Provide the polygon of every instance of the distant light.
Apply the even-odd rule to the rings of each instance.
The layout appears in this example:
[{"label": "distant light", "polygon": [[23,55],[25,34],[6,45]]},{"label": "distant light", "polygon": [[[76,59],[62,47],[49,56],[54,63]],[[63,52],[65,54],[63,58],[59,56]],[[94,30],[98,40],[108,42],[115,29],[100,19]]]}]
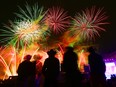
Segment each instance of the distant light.
[{"label": "distant light", "polygon": [[116,67],[115,62],[105,62],[106,68],[106,73],[105,71],[106,79],[111,79],[111,75],[114,74],[115,76],[116,72]]}]

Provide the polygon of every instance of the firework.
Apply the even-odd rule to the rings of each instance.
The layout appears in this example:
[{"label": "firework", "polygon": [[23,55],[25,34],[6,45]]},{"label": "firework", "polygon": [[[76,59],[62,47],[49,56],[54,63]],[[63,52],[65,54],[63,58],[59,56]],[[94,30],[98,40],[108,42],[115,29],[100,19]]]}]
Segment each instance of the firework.
[{"label": "firework", "polygon": [[26,3],[25,8],[26,9],[21,9],[23,8],[19,7],[19,12],[14,14],[16,14],[16,17],[17,15],[20,19],[25,20],[27,20],[40,22],[44,16],[46,12],[44,12],[43,7],[39,8],[38,5],[39,4],[36,4],[32,6],[31,7],[28,3],[27,5]]},{"label": "firework", "polygon": [[103,12],[103,8],[96,9],[96,7],[92,7],[91,9],[87,8],[87,9],[82,11],[82,15],[81,13],[76,14],[75,18],[73,18],[74,22],[73,26],[75,34],[78,35],[85,40],[86,38],[86,40],[90,40],[95,39],[95,36],[100,36],[99,31],[105,31],[105,29],[100,25],[104,25],[109,23],[104,21],[107,19],[107,15],[106,17],[105,12]]},{"label": "firework", "polygon": [[69,19],[70,17],[66,14],[68,13],[64,11],[64,9],[57,7],[52,7],[54,8],[49,8],[46,16],[45,19],[46,24],[47,24],[54,33],[58,34],[58,33],[63,31],[66,30],[67,26],[68,28],[70,24]]},{"label": "firework", "polygon": [[25,46],[29,45],[34,42],[39,41],[37,40],[44,38],[45,36],[43,35],[47,35],[45,34],[50,32],[46,32],[48,28],[47,28],[46,24],[45,26],[43,22],[42,24],[42,20],[45,14],[45,12],[43,12],[43,8],[38,8],[38,5],[34,5],[33,7],[29,7],[29,5],[26,5],[26,10],[24,10],[20,8],[20,12],[22,13],[18,14],[20,13],[16,13],[16,14],[20,19],[13,22],[11,21],[8,23],[11,25],[5,25],[5,28],[7,29],[1,29],[2,33],[1,36],[5,36],[1,41],[5,42],[3,43],[11,44],[17,48],[23,48]]}]

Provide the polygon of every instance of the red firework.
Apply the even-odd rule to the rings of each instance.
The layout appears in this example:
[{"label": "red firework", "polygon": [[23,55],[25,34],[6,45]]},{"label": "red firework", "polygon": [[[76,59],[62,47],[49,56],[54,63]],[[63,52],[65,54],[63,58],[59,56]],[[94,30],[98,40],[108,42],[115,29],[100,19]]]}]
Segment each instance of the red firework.
[{"label": "red firework", "polygon": [[74,32],[77,32],[74,34],[77,34],[81,37],[88,40],[89,39],[95,39],[95,36],[100,36],[99,31],[105,31],[105,28],[102,27],[102,25],[109,24],[109,23],[105,21],[107,19],[107,15],[106,17],[105,12],[103,12],[103,8],[98,8],[97,10],[95,6],[93,6],[93,7],[89,9],[87,7],[87,9],[82,11],[82,14],[79,13],[79,14],[75,16],[74,21],[74,27],[72,27],[76,29],[75,30]]},{"label": "red firework", "polygon": [[68,28],[70,24],[69,18],[71,17],[67,15],[67,12],[63,11],[65,10],[59,7],[51,7],[53,8],[49,8],[48,11],[47,16],[46,14],[45,21],[46,23],[49,27],[54,33],[58,33],[63,31],[66,30],[67,26]]}]

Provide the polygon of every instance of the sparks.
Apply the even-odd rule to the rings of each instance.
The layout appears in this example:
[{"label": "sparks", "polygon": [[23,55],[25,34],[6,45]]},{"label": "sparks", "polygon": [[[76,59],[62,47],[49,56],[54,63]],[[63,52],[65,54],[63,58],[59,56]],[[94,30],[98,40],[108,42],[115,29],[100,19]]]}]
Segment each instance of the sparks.
[{"label": "sparks", "polygon": [[[8,45],[11,44],[17,48],[23,48],[23,46],[28,45],[29,45],[34,42],[38,41],[38,40],[43,38],[46,33],[47,29],[48,29],[47,27],[42,21],[45,15],[45,12],[43,12],[43,8],[38,8],[38,5],[35,5],[31,7],[30,8],[28,4],[26,7],[26,10],[24,10],[20,8],[20,12],[22,13],[18,14],[20,13],[16,13],[16,17],[17,16],[21,19],[16,18],[18,19],[14,21],[15,22],[11,21],[10,20],[9,25],[5,25],[5,28],[7,29],[1,29],[2,33],[3,32],[1,36],[5,36],[6,37],[1,40],[2,41],[4,42],[2,43],[7,43]],[[49,33],[48,31],[47,33]]]},{"label": "sparks", "polygon": [[107,19],[107,15],[106,17],[105,12],[103,12],[103,8],[96,9],[96,7],[92,7],[91,9],[87,8],[87,9],[82,11],[82,15],[81,13],[76,14],[75,18],[73,18],[74,22],[74,26],[73,26],[75,33],[76,34],[80,36],[80,37],[84,39],[89,40],[95,39],[95,36],[100,36],[99,31],[104,31],[106,30],[102,27],[100,26],[103,25],[107,24],[109,23],[104,21]]},{"label": "sparks", "polygon": [[63,31],[68,27],[69,27],[70,21],[69,23],[69,19],[70,17],[66,14],[68,13],[64,11],[64,9],[57,7],[52,7],[54,8],[49,8],[45,19],[46,21],[46,23],[50,28],[53,32],[57,34]]}]

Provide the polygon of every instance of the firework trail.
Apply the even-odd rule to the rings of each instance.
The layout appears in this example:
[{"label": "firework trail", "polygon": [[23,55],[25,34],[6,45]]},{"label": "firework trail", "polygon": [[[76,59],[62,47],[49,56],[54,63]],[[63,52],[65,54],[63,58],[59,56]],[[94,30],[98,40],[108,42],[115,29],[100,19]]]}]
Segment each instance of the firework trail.
[{"label": "firework trail", "polygon": [[27,3],[25,6],[25,9],[22,9],[19,5],[19,11],[21,12],[15,13],[20,19],[25,20],[35,21],[40,22],[45,14],[44,9],[43,11],[43,7],[39,8],[41,7],[38,7],[38,4],[33,4],[35,5],[31,6]]},{"label": "firework trail", "polygon": [[65,29],[66,31],[67,26],[68,28],[70,24],[69,19],[70,18],[67,14],[67,12],[63,11],[65,10],[59,7],[51,7],[53,8],[49,8],[47,14],[45,18],[45,22],[49,27],[51,30],[52,31],[56,34],[63,32]]},{"label": "firework trail", "polygon": [[105,12],[103,12],[103,8],[98,8],[97,10],[95,6],[94,5],[91,9],[87,8],[87,9],[82,11],[82,13],[80,13],[76,14],[75,18],[73,18],[74,22],[73,20],[73,29],[71,30],[74,30],[75,34],[80,36],[80,38],[83,38],[85,40],[90,40],[95,39],[95,36],[100,36],[99,31],[105,31],[105,29],[101,26],[109,23],[104,21],[108,18],[105,14]]}]

